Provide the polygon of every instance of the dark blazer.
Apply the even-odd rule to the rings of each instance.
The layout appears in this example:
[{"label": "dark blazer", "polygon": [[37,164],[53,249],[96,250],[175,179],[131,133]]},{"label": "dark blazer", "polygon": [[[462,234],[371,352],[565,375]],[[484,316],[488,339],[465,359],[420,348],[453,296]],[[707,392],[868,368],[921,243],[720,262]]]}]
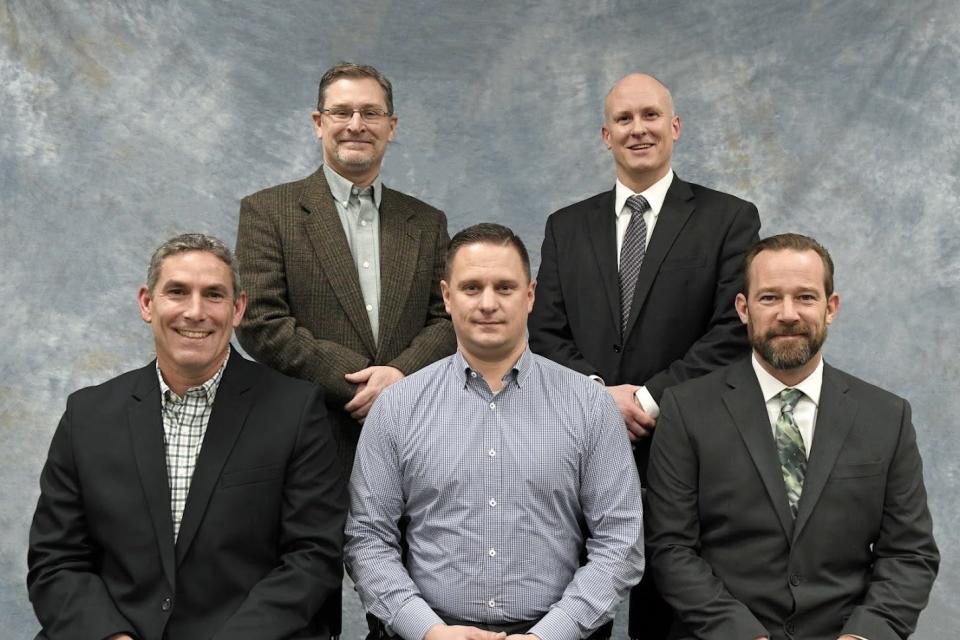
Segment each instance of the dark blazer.
[{"label": "dark blazer", "polygon": [[347,499],[319,388],[284,376],[233,353],[223,373],[194,473],[178,537],[174,543],[158,380],[155,363],[70,395],[40,479],[41,493],[30,532],[28,590],[43,631],[49,640],[98,640],[123,631],[141,640],[180,639],[322,639],[330,636],[315,613],[341,587],[342,535]]},{"label": "dark blazer", "polygon": [[[735,311],[734,300],[741,287],[743,254],[758,238],[760,223],[756,207],[747,201],[694,184],[686,183],[675,176],[664,202],[642,264],[624,338],[620,334],[620,298],[616,248],[615,189],[554,212],[547,221],[534,307],[529,319],[530,345],[533,351],[587,375],[600,375],[608,385],[628,383],[645,386],[658,403],[667,387],[695,377],[742,357],[749,351],[745,331]],[[636,449],[641,481],[645,479],[649,439],[639,442]]]},{"label": "dark blazer", "polygon": [[875,640],[904,639],[911,633],[928,598],[939,564],[909,404],[904,400],[825,364],[815,432],[796,522],[791,517],[771,427],[759,383],[748,358],[729,367],[666,391],[650,459],[647,521],[649,563],[659,588],[679,617],[670,637],[715,640],[767,636],[775,639],[834,640],[844,632]]},{"label": "dark blazer", "polygon": [[321,168],[306,179],[266,189],[242,199],[236,250],[243,284],[249,298],[245,319],[237,332],[241,344],[250,355],[283,373],[317,383],[324,389],[342,463],[349,474],[361,426],[341,409],[354,395],[356,387],[345,380],[344,375],[372,365],[391,365],[407,375],[453,352],[457,343],[439,291],[449,238],[444,213],[410,196],[383,187],[380,209],[381,293],[378,345],[374,339],[363,301],[355,264],[332,196]]}]

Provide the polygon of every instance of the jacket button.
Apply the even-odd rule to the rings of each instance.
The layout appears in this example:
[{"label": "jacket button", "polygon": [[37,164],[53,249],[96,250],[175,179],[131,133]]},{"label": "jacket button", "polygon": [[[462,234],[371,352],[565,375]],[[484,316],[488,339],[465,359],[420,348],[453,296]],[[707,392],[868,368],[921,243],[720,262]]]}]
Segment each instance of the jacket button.
[{"label": "jacket button", "polygon": [[799,576],[795,574],[790,576],[789,581],[792,586],[799,586],[801,582],[801,580]]},{"label": "jacket button", "polygon": [[613,347],[613,351],[616,353],[620,353],[621,351],[621,346],[617,344],[614,344]]},{"label": "jacket button", "polygon": [[170,610],[172,606],[172,602],[171,598],[167,597],[165,598],[164,598],[161,605],[161,609],[164,611],[168,611]]},{"label": "jacket button", "polygon": [[785,626],[785,630],[788,635],[793,635],[797,632],[797,628],[794,622],[787,622]]}]

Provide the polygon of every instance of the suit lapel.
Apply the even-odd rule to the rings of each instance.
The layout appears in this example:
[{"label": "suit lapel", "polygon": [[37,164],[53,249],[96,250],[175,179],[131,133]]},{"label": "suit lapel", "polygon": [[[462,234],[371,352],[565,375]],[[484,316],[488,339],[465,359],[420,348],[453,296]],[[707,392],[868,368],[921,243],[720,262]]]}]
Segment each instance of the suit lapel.
[{"label": "suit lapel", "polygon": [[615,200],[615,188],[604,197],[599,199],[594,210],[586,212],[588,233],[598,267],[601,282],[607,298],[609,311],[613,322],[618,332],[621,326],[620,315],[619,277],[617,265],[616,218],[614,210]]},{"label": "suit lapel", "polygon": [[793,519],[789,507],[781,469],[768,415],[765,408],[765,402],[749,358],[739,362],[730,369],[727,376],[727,382],[731,388],[723,395],[723,400],[753,461],[776,512],[785,535],[789,540],[794,527]]},{"label": "suit lapel", "polygon": [[406,223],[414,214],[404,204],[394,191],[383,187],[380,211],[380,289],[379,322],[378,357],[375,361],[380,362],[379,353],[389,341],[384,338],[393,334],[399,322],[412,283],[420,249],[420,231]]},{"label": "suit lapel", "polygon": [[674,176],[657,220],[640,269],[625,333],[628,336],[632,330],[663,262],[694,209],[694,199],[692,191],[687,183]]},{"label": "suit lapel", "polygon": [[364,304],[357,271],[336,206],[321,168],[309,177],[300,204],[307,214],[304,221],[306,233],[340,303],[348,317],[370,353],[375,353],[375,341]]},{"label": "suit lapel", "polygon": [[201,523],[209,501],[221,474],[223,467],[244,424],[255,394],[252,388],[256,376],[255,369],[233,350],[217,391],[212,411],[190,485],[176,545],[176,562],[179,567],[187,553]]},{"label": "suit lapel", "polygon": [[816,427],[803,486],[794,534],[794,540],[798,536],[807,522],[820,497],[848,434],[853,425],[857,410],[856,402],[847,395],[848,387],[834,368],[824,363],[823,378],[820,401],[817,412]]},{"label": "suit lapel", "polygon": [[170,586],[175,585],[174,554],[174,540],[169,485],[164,440],[159,388],[155,361],[143,369],[132,393],[132,399],[128,414],[128,424],[134,456],[146,502],[154,528],[163,569]]}]

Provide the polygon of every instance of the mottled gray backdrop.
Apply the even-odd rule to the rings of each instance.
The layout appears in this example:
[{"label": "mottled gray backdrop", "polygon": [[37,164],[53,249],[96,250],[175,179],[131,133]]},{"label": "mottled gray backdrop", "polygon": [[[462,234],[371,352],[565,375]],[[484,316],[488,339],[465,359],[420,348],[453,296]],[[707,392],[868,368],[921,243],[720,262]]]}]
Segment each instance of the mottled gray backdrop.
[{"label": "mottled gray backdrop", "polygon": [[[907,397],[912,402],[943,562],[937,584],[916,638],[948,639],[960,629],[960,510],[958,321],[960,317],[960,235],[958,231],[960,3],[955,0],[775,2],[764,0],[665,2],[566,0],[526,2],[382,2],[83,0],[0,0],[0,498],[0,636],[26,639],[37,627],[24,587],[26,539],[46,449],[68,393],[145,363],[151,356],[151,335],[138,316],[135,297],[150,251],[167,236],[192,229],[212,233],[234,243],[239,197],[271,184],[301,177],[316,169],[321,155],[309,118],[322,69],[342,59],[372,63],[394,80],[400,129],[383,168],[386,183],[446,209],[452,231],[485,219],[511,224],[531,246],[535,265],[548,212],[613,185],[612,162],[600,141],[601,99],[614,80],[634,69],[653,71],[671,86],[684,125],[674,161],[678,175],[755,201],[767,233],[794,230],[815,235],[835,254],[842,307],[827,348],[830,361]],[[349,617],[346,639],[362,636],[355,616]]]}]

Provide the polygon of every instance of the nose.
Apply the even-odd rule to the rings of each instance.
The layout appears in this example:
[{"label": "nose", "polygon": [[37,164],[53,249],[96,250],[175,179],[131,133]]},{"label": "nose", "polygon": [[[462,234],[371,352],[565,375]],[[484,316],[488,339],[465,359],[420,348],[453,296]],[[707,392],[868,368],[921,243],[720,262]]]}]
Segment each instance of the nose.
[{"label": "nose", "polygon": [[485,313],[490,313],[496,310],[497,304],[497,300],[495,292],[493,291],[492,287],[485,287],[480,295],[479,304],[480,310]]},{"label": "nose", "polygon": [[799,316],[797,312],[797,307],[791,297],[784,297],[778,315],[779,319],[784,322],[795,322],[799,320]]},{"label": "nose", "polygon": [[348,121],[346,126],[348,130],[355,131],[359,131],[364,129],[366,124],[364,120],[363,120],[359,111],[354,111]]},{"label": "nose", "polygon": [[643,135],[646,130],[645,123],[642,117],[638,116],[632,119],[631,134],[639,137]]},{"label": "nose", "polygon": [[205,301],[201,292],[197,292],[190,296],[184,314],[187,319],[194,320],[202,320],[205,316],[206,312],[205,307]]}]

